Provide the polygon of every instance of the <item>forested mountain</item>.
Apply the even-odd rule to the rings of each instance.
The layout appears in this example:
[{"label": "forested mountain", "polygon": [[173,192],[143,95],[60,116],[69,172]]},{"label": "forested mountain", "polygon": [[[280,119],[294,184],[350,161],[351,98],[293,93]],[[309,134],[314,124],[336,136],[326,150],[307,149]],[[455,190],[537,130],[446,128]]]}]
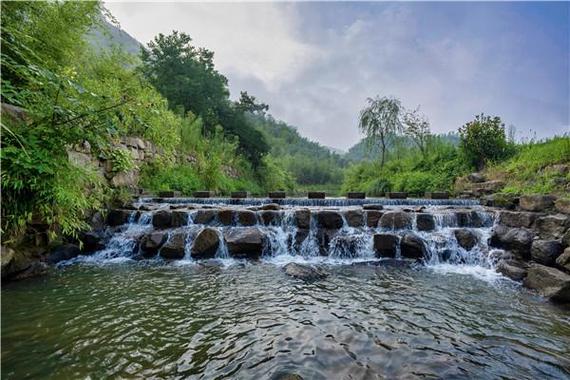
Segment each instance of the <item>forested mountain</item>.
[{"label": "forested mountain", "polygon": [[293,174],[298,184],[304,185],[339,184],[342,180],[343,170],[347,162],[341,155],[334,153],[328,148],[301,136],[296,128],[274,118],[270,115],[249,113],[248,118],[258,130],[263,133],[270,147],[271,154],[278,159],[285,169]]}]

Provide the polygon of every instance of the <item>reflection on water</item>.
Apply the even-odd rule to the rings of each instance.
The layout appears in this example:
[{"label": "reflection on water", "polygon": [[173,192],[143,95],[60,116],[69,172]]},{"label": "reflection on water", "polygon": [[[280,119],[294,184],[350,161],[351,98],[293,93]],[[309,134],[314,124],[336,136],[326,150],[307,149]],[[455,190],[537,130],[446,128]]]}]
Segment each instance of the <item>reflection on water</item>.
[{"label": "reflection on water", "polygon": [[225,266],[196,264],[178,265],[133,261],[120,264],[67,266],[42,279],[10,284],[2,288],[2,375],[4,379],[39,378],[63,379],[116,377],[131,378],[269,378],[279,373],[296,373],[307,379],[352,378],[510,378],[519,379],[570,378],[570,311],[557,307],[503,279],[484,281],[475,276],[437,266],[411,269],[360,265],[327,265],[330,276],[325,280],[310,284],[288,277],[281,270],[278,262],[236,263]]}]

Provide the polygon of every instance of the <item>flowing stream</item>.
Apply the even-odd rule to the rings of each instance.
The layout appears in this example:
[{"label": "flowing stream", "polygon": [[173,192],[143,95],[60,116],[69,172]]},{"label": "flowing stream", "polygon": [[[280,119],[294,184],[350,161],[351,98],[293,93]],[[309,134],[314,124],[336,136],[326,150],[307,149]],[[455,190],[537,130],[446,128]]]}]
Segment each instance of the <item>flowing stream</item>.
[{"label": "flowing stream", "polygon": [[[343,213],[342,226],[330,237],[324,256],[316,216],[312,214],[309,227],[300,238],[293,208],[283,210],[271,223],[256,222],[267,238],[261,260],[243,260],[232,258],[223,237],[227,229],[242,228],[235,219],[228,227],[215,218],[207,225],[218,232],[220,241],[214,260],[194,260],[190,253],[196,237],[207,226],[195,223],[196,210],[189,210],[186,224],[167,231],[169,238],[175,231],[185,231],[183,259],[166,261],[160,255],[142,260],[137,238],[152,231],[153,211],[133,212],[126,225],[116,227],[104,250],[58,264],[47,277],[7,284],[2,287],[2,377],[6,379],[37,378],[138,378],[269,379],[295,373],[306,379],[455,378],[570,379],[570,309],[551,304],[494,271],[494,251],[486,245],[495,219],[492,213],[476,208],[460,219],[455,211],[438,204],[421,211],[434,215],[435,228],[429,232],[418,230],[416,218],[410,229],[426,243],[427,254],[422,263],[408,264],[398,251],[394,260],[376,257],[372,235],[393,232],[400,239],[408,232],[388,227],[352,227]],[[286,275],[281,267],[291,262],[320,265],[329,273],[327,278],[310,284]],[[470,251],[460,247],[454,233],[461,224],[477,235],[477,244]]]}]

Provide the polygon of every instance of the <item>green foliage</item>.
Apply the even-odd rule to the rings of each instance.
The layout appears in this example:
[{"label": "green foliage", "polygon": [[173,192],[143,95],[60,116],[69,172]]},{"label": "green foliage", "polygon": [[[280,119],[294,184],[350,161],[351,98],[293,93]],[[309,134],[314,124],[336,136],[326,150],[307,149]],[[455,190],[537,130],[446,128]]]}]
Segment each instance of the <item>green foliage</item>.
[{"label": "green foliage", "polygon": [[465,124],[459,131],[461,140],[460,147],[462,152],[467,160],[478,169],[482,169],[487,161],[494,162],[506,158],[509,154],[511,150],[507,142],[504,125],[499,117],[492,117],[481,114],[476,116],[474,120]]},{"label": "green foliage", "polygon": [[248,124],[244,115],[245,111],[267,110],[267,106],[254,103],[256,99],[243,92],[241,102],[234,104],[229,99],[229,91],[227,87],[227,79],[214,68],[213,57],[213,52],[203,48],[196,48],[190,44],[192,39],[184,33],[175,32],[167,36],[160,34],[143,49],[141,55],[143,64],[141,70],[146,78],[168,99],[170,106],[174,109],[182,108],[183,112],[190,112],[201,117],[205,131],[211,132],[220,124],[227,136],[237,136],[241,153],[255,166],[260,164],[263,156],[268,152],[269,148],[262,134]]},{"label": "green foliage", "polygon": [[383,167],[385,162],[386,144],[386,138],[391,134],[396,134],[401,128],[400,113],[402,110],[401,102],[395,98],[377,96],[376,98],[367,98],[368,105],[361,110],[359,120],[359,128],[368,138],[369,142],[378,141],[381,155],[381,167]]},{"label": "green foliage", "polygon": [[341,183],[346,162],[341,156],[332,152],[327,148],[300,136],[296,129],[283,122],[275,120],[269,115],[259,115],[247,114],[249,121],[263,134],[271,147],[271,155],[279,161],[283,168],[292,174],[298,187],[308,189],[331,188],[336,188]]},{"label": "green foliage", "polygon": [[402,148],[398,157],[389,158],[383,168],[379,162],[361,162],[353,165],[346,170],[342,188],[342,192],[355,191],[364,191],[373,197],[389,191],[404,191],[414,194],[420,194],[431,191],[452,190],[455,178],[468,172],[471,168],[464,161],[457,148],[448,142],[446,138],[441,138],[434,136],[425,155],[421,154],[417,148],[411,147]]},{"label": "green foliage", "polygon": [[517,147],[517,153],[510,159],[492,166],[487,170],[487,174],[491,177],[505,181],[506,185],[502,192],[506,194],[543,194],[554,193],[563,194],[567,193],[568,189],[566,184],[570,183],[570,174],[559,169],[554,165],[570,165],[570,137],[556,137],[552,139],[537,143],[524,144]]},{"label": "green foliage", "polygon": [[104,153],[108,161],[110,160],[112,167],[112,171],[116,173],[122,172],[126,172],[134,168],[134,161],[132,156],[128,149],[121,148],[117,148],[113,149],[110,149]]}]

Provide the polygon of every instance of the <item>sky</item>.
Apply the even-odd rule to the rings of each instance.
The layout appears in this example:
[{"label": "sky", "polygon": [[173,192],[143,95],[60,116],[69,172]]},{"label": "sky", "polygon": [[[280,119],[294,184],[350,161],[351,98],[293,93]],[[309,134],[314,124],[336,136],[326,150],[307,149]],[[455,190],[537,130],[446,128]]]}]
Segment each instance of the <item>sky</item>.
[{"label": "sky", "polygon": [[480,113],[500,116],[507,126],[514,125],[519,139],[533,137],[541,138],[570,132],[570,2],[520,2],[479,3],[463,2],[418,3],[392,2],[330,2],[228,3],[106,2],[106,6],[120,23],[120,27],[142,43],[148,43],[158,33],[169,34],[175,29],[191,35],[194,45],[212,50],[217,69],[228,78],[231,97],[235,100],[243,89],[270,106],[269,112],[276,118],[296,127],[302,135],[329,147],[346,150],[362,137],[358,130],[358,116],[369,96],[396,96],[409,110],[418,107],[429,119],[433,132],[440,133],[454,131]]}]

